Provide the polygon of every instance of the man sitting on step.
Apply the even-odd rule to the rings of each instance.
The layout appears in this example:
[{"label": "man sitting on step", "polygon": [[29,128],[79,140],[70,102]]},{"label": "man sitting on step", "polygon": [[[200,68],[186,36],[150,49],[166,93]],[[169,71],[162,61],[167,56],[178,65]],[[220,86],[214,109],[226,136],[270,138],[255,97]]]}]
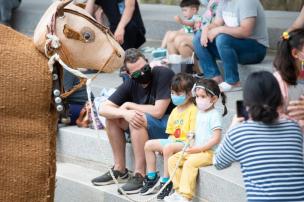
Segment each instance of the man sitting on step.
[{"label": "man sitting on step", "polygon": [[[112,169],[114,175],[120,183],[127,182],[122,188],[128,194],[138,193],[143,185],[145,173],[145,157],[144,148],[145,142],[149,139],[156,139],[167,138],[168,136],[165,132],[168,116],[174,107],[171,101],[171,91],[170,89],[171,81],[174,75],[173,71],[164,67],[154,67],[152,70],[147,60],[136,48],[126,50],[124,63],[128,74],[131,78],[120,85],[115,92],[99,109],[99,113],[106,118],[106,127],[108,136],[112,149],[115,163]],[[135,159],[134,176],[130,176],[125,165],[125,132],[130,134]],[[109,171],[103,175],[92,180],[93,185],[105,185],[114,183]]]}]

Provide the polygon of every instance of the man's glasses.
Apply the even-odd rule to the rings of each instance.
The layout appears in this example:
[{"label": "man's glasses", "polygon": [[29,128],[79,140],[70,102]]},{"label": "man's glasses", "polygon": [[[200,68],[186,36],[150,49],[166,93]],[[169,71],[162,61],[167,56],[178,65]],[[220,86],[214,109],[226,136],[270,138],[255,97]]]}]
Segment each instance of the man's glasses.
[{"label": "man's glasses", "polygon": [[144,73],[145,73],[151,70],[150,66],[148,65],[150,64],[145,64],[147,65],[144,65],[141,69],[136,71],[131,74],[131,77],[135,79],[139,78],[143,72]]}]

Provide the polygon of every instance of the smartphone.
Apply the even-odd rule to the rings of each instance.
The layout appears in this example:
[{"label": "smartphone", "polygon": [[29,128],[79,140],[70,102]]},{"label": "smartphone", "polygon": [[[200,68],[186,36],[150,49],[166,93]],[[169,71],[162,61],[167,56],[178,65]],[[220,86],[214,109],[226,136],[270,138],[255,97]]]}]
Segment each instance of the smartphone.
[{"label": "smartphone", "polygon": [[238,100],[237,102],[236,100],[237,113],[237,117],[244,117],[245,120],[248,120],[249,116],[248,111],[247,111],[245,106],[242,100]]}]

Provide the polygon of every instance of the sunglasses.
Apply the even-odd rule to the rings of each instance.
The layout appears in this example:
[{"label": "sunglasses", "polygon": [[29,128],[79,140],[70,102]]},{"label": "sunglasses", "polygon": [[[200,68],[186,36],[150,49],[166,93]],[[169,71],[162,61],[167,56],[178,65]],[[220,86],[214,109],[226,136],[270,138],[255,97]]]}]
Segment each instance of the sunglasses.
[{"label": "sunglasses", "polygon": [[132,73],[131,76],[132,78],[136,79],[140,77],[142,73],[145,73],[150,71],[151,69],[149,65],[150,64],[147,64],[145,65],[140,69]]}]

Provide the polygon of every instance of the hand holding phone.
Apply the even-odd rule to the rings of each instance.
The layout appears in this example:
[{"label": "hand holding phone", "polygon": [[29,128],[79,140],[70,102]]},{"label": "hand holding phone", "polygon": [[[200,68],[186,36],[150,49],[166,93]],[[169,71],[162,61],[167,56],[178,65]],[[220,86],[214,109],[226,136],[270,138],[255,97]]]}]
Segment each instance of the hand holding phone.
[{"label": "hand holding phone", "polygon": [[250,119],[249,118],[249,116],[248,111],[247,111],[245,106],[242,100],[238,100],[237,102],[236,100],[237,115],[237,117],[242,117],[246,120]]}]

